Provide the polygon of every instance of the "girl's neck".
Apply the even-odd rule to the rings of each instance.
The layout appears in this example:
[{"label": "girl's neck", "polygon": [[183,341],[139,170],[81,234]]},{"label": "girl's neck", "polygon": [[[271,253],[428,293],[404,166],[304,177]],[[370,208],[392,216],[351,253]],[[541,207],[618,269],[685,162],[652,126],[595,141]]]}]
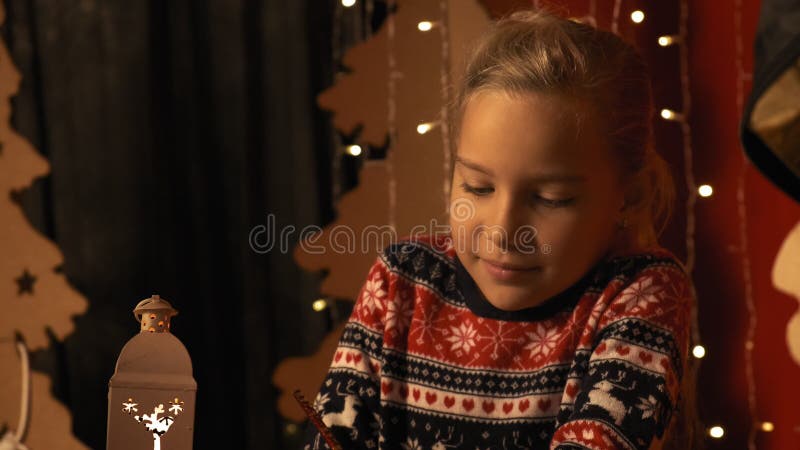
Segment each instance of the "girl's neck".
[{"label": "girl's neck", "polygon": [[616,236],[605,256],[605,259],[610,259],[618,257],[638,254],[646,252],[651,249],[660,247],[658,241],[650,234],[638,233],[633,229],[620,230]]}]

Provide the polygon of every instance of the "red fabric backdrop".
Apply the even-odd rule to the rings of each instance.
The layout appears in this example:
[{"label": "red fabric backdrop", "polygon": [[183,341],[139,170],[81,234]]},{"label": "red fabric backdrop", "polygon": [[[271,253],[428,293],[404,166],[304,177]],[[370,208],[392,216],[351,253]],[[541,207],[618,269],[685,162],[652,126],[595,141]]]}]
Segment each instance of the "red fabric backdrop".
[{"label": "red fabric backdrop", "polygon": [[[699,388],[700,417],[706,425],[723,425],[726,433],[722,439],[707,439],[708,448],[733,449],[747,448],[749,432],[760,419],[776,424],[772,433],[758,431],[754,439],[759,449],[800,449],[800,367],[790,358],[785,340],[787,321],[798,310],[798,300],[774,289],[770,277],[776,253],[788,232],[800,219],[800,206],[776,188],[745,160],[738,137],[741,100],[745,101],[750,90],[753,67],[753,44],[760,3],[756,0],[726,2],[685,0],[688,5],[687,38],[692,159],[696,185],[709,184],[715,190],[711,197],[698,199],[694,209],[696,222],[694,278],[698,294],[700,332],[707,354],[701,365]],[[679,46],[659,47],[657,36],[679,34],[681,2],[676,0],[658,2],[621,0],[618,32],[642,51],[651,67],[656,107],[683,111]],[[680,122],[656,120],[657,147],[673,167],[679,194],[674,218],[663,238],[663,243],[686,261],[687,185],[684,173],[684,148]],[[615,0],[561,0],[541,3],[572,17],[587,16],[594,7],[599,28],[611,29]],[[745,345],[750,318],[746,300],[745,257],[748,261],[757,321],[753,351],[756,417],[750,413],[746,372]],[[484,0],[484,4],[495,16],[532,2],[519,0]],[[645,12],[645,22],[634,25],[629,14],[637,8]],[[744,188],[744,224],[740,217],[740,202],[736,199],[740,183]],[[748,246],[742,249],[743,225]],[[740,84],[738,63],[745,75]],[[737,54],[737,40],[741,46]]]}]

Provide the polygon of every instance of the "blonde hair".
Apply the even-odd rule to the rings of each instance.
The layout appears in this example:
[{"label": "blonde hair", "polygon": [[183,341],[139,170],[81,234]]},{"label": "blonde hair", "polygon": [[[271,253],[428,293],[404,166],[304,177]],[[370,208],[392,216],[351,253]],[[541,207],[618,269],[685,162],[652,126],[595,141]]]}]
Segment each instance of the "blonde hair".
[{"label": "blonde hair", "polygon": [[644,62],[636,50],[614,34],[540,10],[521,10],[502,18],[494,23],[489,31],[477,43],[468,58],[465,74],[456,88],[448,117],[449,134],[454,137],[450,152],[456,154],[464,108],[474,95],[485,90],[498,90],[512,94],[539,93],[560,95],[587,104],[594,119],[599,121],[613,151],[626,189],[626,216],[630,225],[627,231],[629,240],[636,246],[655,245],[670,217],[675,194],[673,180],[666,162],[654,149],[652,133],[653,108],[650,81]]}]

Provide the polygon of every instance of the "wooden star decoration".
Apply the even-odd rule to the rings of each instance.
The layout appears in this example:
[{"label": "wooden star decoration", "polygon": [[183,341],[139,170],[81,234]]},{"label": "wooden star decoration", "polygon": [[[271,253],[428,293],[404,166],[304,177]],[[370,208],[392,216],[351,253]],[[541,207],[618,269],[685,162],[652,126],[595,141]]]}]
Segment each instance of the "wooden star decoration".
[{"label": "wooden star decoration", "polygon": [[36,282],[37,278],[30,273],[26,268],[21,276],[15,279],[18,286],[18,296],[27,293],[33,296],[34,290],[34,283]]}]

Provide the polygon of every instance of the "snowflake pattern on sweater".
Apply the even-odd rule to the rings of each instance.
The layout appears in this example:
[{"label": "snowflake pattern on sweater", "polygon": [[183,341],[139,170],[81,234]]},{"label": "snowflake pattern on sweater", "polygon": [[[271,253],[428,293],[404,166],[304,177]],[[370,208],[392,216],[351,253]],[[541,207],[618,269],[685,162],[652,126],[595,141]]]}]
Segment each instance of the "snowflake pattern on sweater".
[{"label": "snowflake pattern on sweater", "polygon": [[[674,255],[662,248],[603,260],[573,286],[539,306],[515,312],[497,310],[483,296],[458,259],[449,237],[417,237],[388,246],[370,269],[314,405],[345,449],[443,450],[448,449],[647,449],[663,439],[678,401],[680,382],[688,351],[690,309],[694,299],[690,279]],[[306,450],[328,449],[312,425],[306,428]]]}]

